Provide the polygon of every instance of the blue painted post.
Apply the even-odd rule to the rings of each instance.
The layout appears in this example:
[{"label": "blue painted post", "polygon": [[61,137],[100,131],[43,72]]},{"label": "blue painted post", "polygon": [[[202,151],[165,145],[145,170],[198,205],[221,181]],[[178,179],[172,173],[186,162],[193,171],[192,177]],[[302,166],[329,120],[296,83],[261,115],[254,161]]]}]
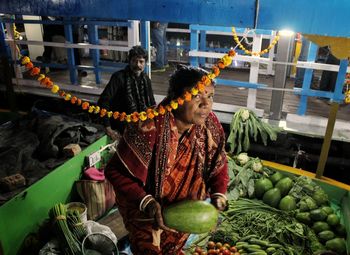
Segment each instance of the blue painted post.
[{"label": "blue painted post", "polygon": [[340,103],[344,100],[343,87],[345,81],[345,77],[347,72],[347,69],[349,61],[346,59],[344,59],[340,61],[340,64],[336,82],[335,88],[334,92],[332,96],[333,101]]},{"label": "blue painted post", "polygon": [[[200,51],[206,51],[206,31],[204,30],[200,30],[200,45],[199,47]],[[204,67],[205,65],[206,59],[204,57],[200,57],[202,58],[199,58],[199,62],[200,66]]]},{"label": "blue painted post", "polygon": [[[100,72],[99,65],[100,57],[100,53],[99,49],[90,49],[90,54],[92,58],[93,62],[95,76],[96,84],[100,84],[101,82]],[[88,27],[88,38],[90,43],[93,44],[99,44],[98,31],[98,26],[93,24],[89,24]]]},{"label": "blue painted post", "polygon": [[5,39],[6,39],[5,30],[3,24],[4,23],[0,23],[0,57],[12,58],[11,57],[11,53],[10,48],[6,42]]},{"label": "blue painted post", "polygon": [[151,75],[150,70],[151,57],[150,54],[150,22],[148,21],[141,21],[140,26],[140,37],[141,45],[148,53],[148,60],[146,64],[145,71],[149,77]]},{"label": "blue painted post", "polygon": [[[310,87],[312,79],[313,69],[306,69],[305,71],[302,89],[299,105],[297,113],[299,115],[305,115],[307,108],[307,100],[308,96],[303,94],[306,93],[310,91]],[[318,48],[316,44],[312,43],[310,43],[308,55],[307,60],[309,62],[314,62],[316,58],[317,50]]]},{"label": "blue painted post", "polygon": [[[70,76],[70,80],[72,84],[77,84],[77,74],[75,65],[74,50],[73,48],[67,48],[67,53],[68,65]],[[65,38],[67,42],[72,43],[73,43],[73,37],[72,28],[72,24],[65,24],[64,26],[65,34]]]},{"label": "blue painted post", "polygon": [[[192,25],[190,25],[190,51],[194,51],[192,50],[198,51],[198,46],[199,48],[198,41],[199,37],[198,30],[192,29]],[[190,57],[190,64],[193,66],[199,66],[199,64],[198,57]]]}]

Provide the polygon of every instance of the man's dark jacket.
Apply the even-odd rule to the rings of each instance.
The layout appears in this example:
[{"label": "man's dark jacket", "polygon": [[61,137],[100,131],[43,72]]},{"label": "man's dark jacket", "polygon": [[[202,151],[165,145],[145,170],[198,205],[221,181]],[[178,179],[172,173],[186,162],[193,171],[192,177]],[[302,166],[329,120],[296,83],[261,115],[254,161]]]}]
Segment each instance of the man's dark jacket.
[{"label": "man's dark jacket", "polygon": [[[112,111],[126,112],[126,114],[130,114],[136,111],[137,112],[145,111],[148,107],[156,105],[149,77],[144,73],[143,71],[139,77],[135,77],[135,76],[128,65],[125,69],[114,73],[111,78],[108,84],[107,84],[98,101],[98,105],[102,108]],[[106,117],[104,119],[104,124],[106,127],[110,126],[122,133],[124,129],[125,125],[119,121],[114,120],[112,116],[110,119]]]}]

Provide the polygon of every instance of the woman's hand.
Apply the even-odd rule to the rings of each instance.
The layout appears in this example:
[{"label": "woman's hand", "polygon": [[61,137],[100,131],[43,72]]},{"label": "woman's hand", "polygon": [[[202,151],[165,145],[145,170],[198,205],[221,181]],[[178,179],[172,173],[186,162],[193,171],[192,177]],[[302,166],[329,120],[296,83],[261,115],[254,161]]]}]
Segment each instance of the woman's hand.
[{"label": "woman's hand", "polygon": [[154,225],[155,229],[161,229],[172,232],[176,232],[175,230],[171,229],[164,225],[164,224],[161,207],[159,203],[154,199],[152,199],[147,205],[145,209],[145,213],[150,217],[154,219]]},{"label": "woman's hand", "polygon": [[106,127],[106,134],[114,141],[119,140],[121,137],[121,135],[119,134],[120,133],[114,130],[110,127]]},{"label": "woman's hand", "polygon": [[220,211],[226,210],[225,209],[227,205],[227,201],[226,198],[225,198],[221,196],[216,196],[212,198],[211,199],[211,203]]}]

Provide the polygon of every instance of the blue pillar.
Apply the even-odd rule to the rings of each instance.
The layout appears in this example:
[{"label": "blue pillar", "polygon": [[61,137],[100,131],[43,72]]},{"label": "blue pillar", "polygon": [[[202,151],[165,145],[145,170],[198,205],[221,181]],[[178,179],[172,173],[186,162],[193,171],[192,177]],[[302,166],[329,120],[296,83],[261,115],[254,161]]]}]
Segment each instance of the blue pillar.
[{"label": "blue pillar", "polygon": [[[200,45],[199,47],[200,51],[206,51],[206,31],[204,30],[200,30]],[[199,57],[199,62],[200,66],[204,67],[205,65],[205,58],[201,57],[200,59]]]},{"label": "blue pillar", "polygon": [[[192,29],[192,26],[190,24],[190,51],[194,51],[192,50],[198,51],[198,38],[199,40],[198,30],[196,30]],[[198,58],[199,57],[190,57],[190,64],[193,66],[197,66],[199,65]]]},{"label": "blue pillar", "polygon": [[[310,91],[310,87],[312,79],[313,69],[306,69],[305,72],[304,76],[302,89],[301,96],[297,113],[299,115],[305,115],[307,108],[307,100],[308,96],[303,94],[306,92]],[[312,43],[310,43],[307,60],[309,62],[314,62],[316,58],[317,50],[318,48],[316,44]]]},{"label": "blue pillar", "polygon": [[5,31],[3,24],[4,23],[0,23],[0,57],[4,57],[11,58],[11,53],[10,48],[6,42],[5,39],[6,38]]},{"label": "blue pillar", "polygon": [[[77,84],[77,74],[75,65],[74,50],[73,48],[67,48],[67,53],[68,65],[70,76],[70,80],[72,84]],[[73,43],[73,39],[72,24],[66,24],[64,25],[65,35],[66,42]]]},{"label": "blue pillar", "polygon": [[[100,71],[99,69],[100,53],[99,49],[90,49],[90,54],[92,58],[93,62],[95,76],[96,84],[100,84],[101,82]],[[99,44],[98,31],[98,27],[97,25],[89,24],[88,27],[88,34],[89,42],[92,44]]]},{"label": "blue pillar", "polygon": [[149,44],[150,45],[149,37],[150,35],[150,30],[149,21],[141,21],[140,26],[140,36],[141,46],[147,51],[148,55],[148,60],[146,64],[145,71],[146,74],[150,76],[150,65],[151,61],[150,50]]}]

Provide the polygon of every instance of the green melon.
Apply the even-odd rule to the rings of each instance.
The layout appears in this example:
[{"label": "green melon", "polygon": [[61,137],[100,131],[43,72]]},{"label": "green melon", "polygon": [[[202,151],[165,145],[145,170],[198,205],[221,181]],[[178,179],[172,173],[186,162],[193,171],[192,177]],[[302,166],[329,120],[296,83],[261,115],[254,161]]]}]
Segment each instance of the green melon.
[{"label": "green melon", "polygon": [[254,189],[256,198],[261,198],[264,194],[267,191],[273,188],[273,184],[272,183],[269,179],[265,178],[261,178],[255,182],[255,186]]},{"label": "green melon", "polygon": [[277,188],[281,191],[281,195],[284,196],[288,194],[290,190],[293,186],[293,180],[288,177],[286,177],[278,181],[276,185],[275,184],[275,188]]},{"label": "green melon", "polygon": [[279,209],[280,209],[284,211],[291,211],[296,209],[296,202],[294,198],[295,197],[289,196],[291,195],[286,195],[288,196],[283,197],[280,202],[279,205]]},{"label": "green melon", "polygon": [[281,173],[277,171],[277,172],[273,174],[270,178],[271,182],[274,184],[276,183],[284,177],[285,176]]},{"label": "green melon", "polygon": [[165,225],[180,232],[193,233],[195,234],[206,233],[213,229],[216,225],[218,220],[218,211],[214,206],[207,202],[203,201],[189,200],[185,200],[166,207],[163,212],[163,216]]},{"label": "green melon", "polygon": [[276,208],[278,206],[281,199],[281,193],[279,189],[275,188],[274,188],[272,189],[271,189],[266,192],[265,193],[263,197],[263,202],[271,206]]}]

